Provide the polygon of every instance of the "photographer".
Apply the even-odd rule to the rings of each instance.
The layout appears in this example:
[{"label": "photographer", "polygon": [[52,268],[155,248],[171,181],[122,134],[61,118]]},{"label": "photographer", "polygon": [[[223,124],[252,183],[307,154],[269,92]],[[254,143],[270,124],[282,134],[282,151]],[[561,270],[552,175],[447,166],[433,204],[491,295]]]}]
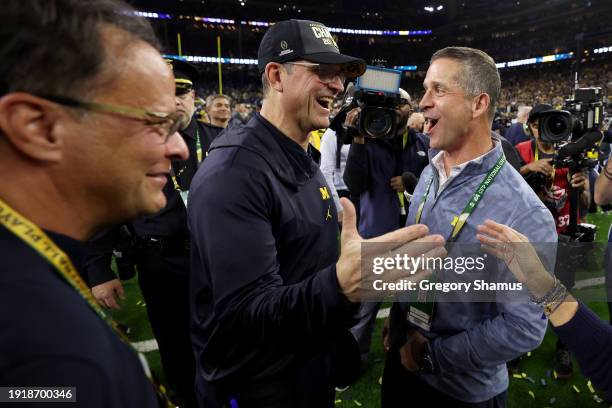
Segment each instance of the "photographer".
[{"label": "photographer", "polygon": [[[429,162],[427,155],[429,143],[425,136],[407,125],[412,110],[410,96],[405,90],[399,89],[402,102],[396,109],[397,115],[396,137],[389,139],[367,138],[360,134],[355,135],[349,151],[344,174],[344,180],[352,195],[359,196],[360,209],[359,230],[361,235],[368,238],[395,230],[404,225],[407,203],[403,194],[406,189],[411,193],[416,183],[410,187],[404,185],[402,174],[408,172],[418,177]],[[363,302],[357,315],[358,323],[350,329],[359,344],[363,369],[365,368],[372,338],[372,334],[380,302]],[[353,128],[348,131],[356,132],[360,109],[354,109],[348,113],[345,123]]]},{"label": "photographer", "polygon": [[[516,146],[525,164],[521,166],[520,172],[525,178],[543,202],[551,212],[556,222],[557,232],[560,236],[560,242],[567,242],[572,239],[566,235],[570,224],[570,202],[572,191],[580,193],[579,208],[588,208],[590,199],[588,177],[581,171],[570,176],[570,171],[567,167],[557,168],[553,163],[556,150],[554,145],[541,141],[539,131],[539,118],[542,113],[554,109],[550,104],[539,104],[531,110],[527,123],[533,139],[529,141],[521,143]],[[555,273],[564,285],[570,289],[574,286],[574,269],[570,261],[569,251],[559,251]],[[570,378],[573,371],[571,357],[568,350],[562,342],[558,340],[554,368],[559,378]],[[570,187],[577,189],[571,191]]]}]

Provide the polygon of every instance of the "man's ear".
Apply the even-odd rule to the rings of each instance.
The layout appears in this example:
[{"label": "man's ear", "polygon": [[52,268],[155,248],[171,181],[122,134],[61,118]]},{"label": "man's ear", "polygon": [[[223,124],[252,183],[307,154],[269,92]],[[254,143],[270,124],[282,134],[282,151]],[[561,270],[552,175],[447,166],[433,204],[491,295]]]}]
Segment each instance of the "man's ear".
[{"label": "man's ear", "polygon": [[38,161],[57,162],[61,161],[63,140],[58,129],[62,127],[60,119],[67,114],[59,110],[57,106],[46,100],[27,93],[17,92],[8,94],[0,98],[0,128],[8,141],[15,149],[30,158]]},{"label": "man's ear", "polygon": [[281,80],[281,64],[273,62],[267,64],[265,70],[265,74],[267,78],[271,88],[279,92],[283,92],[283,86]]},{"label": "man's ear", "polygon": [[487,93],[483,93],[473,98],[472,103],[472,113],[473,111],[472,117],[475,118],[484,115],[486,116],[488,109],[490,105],[490,97]]}]

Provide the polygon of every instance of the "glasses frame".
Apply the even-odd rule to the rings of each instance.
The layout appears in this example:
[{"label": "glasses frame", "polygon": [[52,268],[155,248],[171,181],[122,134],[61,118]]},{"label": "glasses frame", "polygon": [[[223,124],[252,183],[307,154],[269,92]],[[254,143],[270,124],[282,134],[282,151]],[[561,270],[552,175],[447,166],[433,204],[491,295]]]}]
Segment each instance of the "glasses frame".
[{"label": "glasses frame", "polygon": [[114,115],[143,122],[146,126],[153,127],[164,131],[162,144],[167,143],[170,137],[180,129],[182,128],[186,120],[185,115],[178,111],[170,112],[164,112],[150,111],[145,109],[122,105],[83,101],[64,96],[48,95],[36,95],[42,98],[58,104],[72,108],[81,109],[97,113]]},{"label": "glasses frame", "polygon": [[338,65],[336,64],[323,64],[307,62],[308,61],[302,62],[298,62],[291,61],[283,63],[285,64],[301,66],[308,68],[317,75],[320,81],[326,84],[331,83],[337,77],[340,79],[343,85],[348,78],[341,66],[338,73],[331,78],[325,80],[321,75],[321,67],[328,65]]}]

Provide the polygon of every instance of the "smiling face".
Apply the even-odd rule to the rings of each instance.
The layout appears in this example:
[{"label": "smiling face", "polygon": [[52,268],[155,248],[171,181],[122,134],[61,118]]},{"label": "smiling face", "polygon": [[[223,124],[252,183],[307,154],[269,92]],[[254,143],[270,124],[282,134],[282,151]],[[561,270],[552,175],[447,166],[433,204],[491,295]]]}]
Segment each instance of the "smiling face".
[{"label": "smiling face", "polygon": [[[175,133],[164,143],[166,133],[159,128],[141,121],[113,115],[88,112],[67,124],[65,129],[66,139],[64,168],[57,170],[65,174],[66,183],[76,187],[110,219],[128,219],[144,213],[156,213],[167,204],[162,190],[166,183],[172,159],[186,159],[188,155],[187,147],[179,134]],[[123,37],[114,30],[104,32],[108,51],[121,66],[113,75],[113,79],[90,98],[96,102],[144,108],[151,111],[172,112],[176,109],[173,75],[157,51],[143,42],[134,42],[126,47]]]},{"label": "smiling face", "polygon": [[[328,127],[333,102],[335,97],[344,90],[343,84],[339,75],[328,82],[323,82],[314,69],[305,66],[287,64],[283,74],[284,78],[283,85],[282,101],[283,109],[292,115],[296,126],[302,134],[306,134],[311,131]],[[308,61],[295,61],[306,63]]]},{"label": "smiling face", "polygon": [[439,150],[450,152],[460,149],[467,140],[470,130],[470,124],[472,120],[472,98],[466,95],[464,91],[458,84],[457,78],[462,74],[462,66],[458,61],[447,58],[441,58],[433,61],[428,70],[424,83],[425,93],[420,103],[420,107],[425,118],[429,120],[430,147]]}]

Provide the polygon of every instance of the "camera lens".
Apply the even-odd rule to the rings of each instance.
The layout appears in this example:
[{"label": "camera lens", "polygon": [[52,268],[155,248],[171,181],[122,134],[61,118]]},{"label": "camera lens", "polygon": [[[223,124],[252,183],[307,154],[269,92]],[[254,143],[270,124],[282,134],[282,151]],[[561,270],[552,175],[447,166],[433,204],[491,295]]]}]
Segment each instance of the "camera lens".
[{"label": "camera lens", "polygon": [[543,141],[550,143],[559,143],[568,140],[572,130],[572,119],[569,113],[561,111],[556,111],[552,112],[548,112],[540,117],[540,136]]},{"label": "camera lens", "polygon": [[368,135],[375,138],[386,138],[393,127],[394,119],[393,114],[386,110],[378,109],[368,109],[364,114],[363,120],[364,122],[363,126]]}]

